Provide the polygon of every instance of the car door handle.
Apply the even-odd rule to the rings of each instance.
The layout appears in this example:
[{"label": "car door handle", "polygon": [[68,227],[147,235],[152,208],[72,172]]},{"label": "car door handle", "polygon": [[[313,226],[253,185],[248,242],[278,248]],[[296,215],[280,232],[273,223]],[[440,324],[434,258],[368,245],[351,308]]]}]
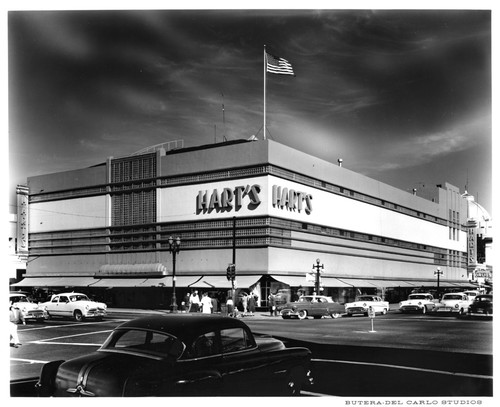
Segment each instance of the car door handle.
[{"label": "car door handle", "polygon": [[217,372],[212,372],[214,373],[209,373],[205,375],[201,375],[197,377],[185,378],[180,379],[176,381],[176,384],[183,385],[197,383],[204,381],[211,381],[218,380],[222,379],[222,376]]}]

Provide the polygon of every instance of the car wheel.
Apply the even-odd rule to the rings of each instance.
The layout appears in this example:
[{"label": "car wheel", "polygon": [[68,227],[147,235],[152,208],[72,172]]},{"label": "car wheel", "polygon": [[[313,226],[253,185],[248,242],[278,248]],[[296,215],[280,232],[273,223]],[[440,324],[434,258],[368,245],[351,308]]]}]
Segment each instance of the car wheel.
[{"label": "car wheel", "polygon": [[304,384],[305,378],[305,373],[303,367],[294,367],[288,376],[287,382],[286,384],[287,386],[285,390],[287,396],[300,396],[301,390]]},{"label": "car wheel", "polygon": [[300,310],[298,313],[298,318],[302,320],[305,319],[307,319],[308,314],[306,310]]},{"label": "car wheel", "polygon": [[330,314],[331,318],[335,319],[339,318],[340,314],[337,312],[332,313]]},{"label": "car wheel", "polygon": [[388,311],[387,308],[383,308],[382,313],[382,315],[386,315]]},{"label": "car wheel", "polygon": [[74,313],[74,320],[78,322],[81,322],[83,319],[83,315],[81,311],[79,310],[75,310]]},{"label": "car wheel", "polygon": [[426,314],[427,312],[427,307],[424,305],[421,312],[423,313],[421,314]]},{"label": "car wheel", "polygon": [[459,310],[459,315],[462,316],[466,314],[465,310],[462,308]]}]

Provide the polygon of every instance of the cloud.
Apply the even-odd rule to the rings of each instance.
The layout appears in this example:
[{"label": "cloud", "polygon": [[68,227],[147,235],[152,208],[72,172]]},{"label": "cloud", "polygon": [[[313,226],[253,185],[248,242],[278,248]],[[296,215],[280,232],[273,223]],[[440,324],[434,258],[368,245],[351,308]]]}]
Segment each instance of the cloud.
[{"label": "cloud", "polygon": [[[362,171],[370,173],[377,172],[383,172],[389,170],[408,168],[428,163],[472,148],[480,144],[491,143],[491,117],[480,115],[470,120],[466,120],[455,123],[452,127],[436,132],[398,139],[394,139],[392,143],[383,144],[383,151],[378,151],[375,144],[371,153],[373,159],[366,161]],[[380,157],[385,158],[380,161]]]}]

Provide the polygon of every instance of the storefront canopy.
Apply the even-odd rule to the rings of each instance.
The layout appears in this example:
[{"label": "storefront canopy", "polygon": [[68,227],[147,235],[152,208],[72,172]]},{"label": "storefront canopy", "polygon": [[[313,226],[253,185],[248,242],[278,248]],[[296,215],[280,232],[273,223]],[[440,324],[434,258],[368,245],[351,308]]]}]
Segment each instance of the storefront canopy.
[{"label": "storefront canopy", "polygon": [[139,277],[144,276],[145,278],[150,277],[158,277],[165,276],[167,273],[166,267],[161,263],[144,263],[142,264],[106,264],[101,266],[95,276],[96,278],[117,277]]},{"label": "storefront canopy", "polygon": [[78,277],[26,277],[21,281],[13,284],[10,286],[17,287],[84,287],[91,286],[99,281],[90,276],[87,277],[83,276]]}]

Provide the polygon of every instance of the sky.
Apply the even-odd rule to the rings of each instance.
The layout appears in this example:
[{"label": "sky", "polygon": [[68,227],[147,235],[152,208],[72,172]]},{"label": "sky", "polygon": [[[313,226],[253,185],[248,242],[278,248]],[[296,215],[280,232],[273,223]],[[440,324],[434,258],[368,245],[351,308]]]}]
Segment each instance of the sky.
[{"label": "sky", "polygon": [[[296,77],[267,74],[266,91],[267,138],[334,163],[342,157],[344,167],[409,192],[448,182],[471,194],[492,214],[492,97],[491,10],[347,10],[308,9],[200,10],[10,11],[8,15],[8,77],[9,189],[13,198],[16,184],[26,184],[26,177],[88,167],[105,162],[106,158],[128,155],[149,146],[180,139],[187,147],[252,137],[263,138],[264,86],[264,45],[269,53],[287,59],[293,67]],[[11,198],[10,211],[15,211]]]}]

